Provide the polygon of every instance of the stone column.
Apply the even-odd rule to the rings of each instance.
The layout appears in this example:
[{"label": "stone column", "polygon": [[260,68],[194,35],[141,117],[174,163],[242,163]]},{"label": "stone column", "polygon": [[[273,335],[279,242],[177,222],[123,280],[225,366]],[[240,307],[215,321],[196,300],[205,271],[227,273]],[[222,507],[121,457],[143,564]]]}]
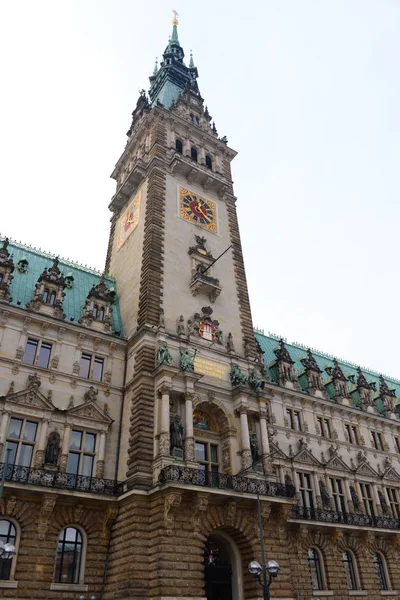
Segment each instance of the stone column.
[{"label": "stone column", "polygon": [[64,435],[62,445],[62,450],[59,469],[61,472],[65,473],[67,468],[69,448],[70,443],[71,425],[66,424],[64,430]]},{"label": "stone column", "polygon": [[265,410],[260,410],[260,416],[259,414],[260,422],[261,437],[262,451],[262,461],[264,469],[264,473],[272,472],[272,461],[270,455],[270,451],[268,434],[267,423],[267,414]]},{"label": "stone column", "polygon": [[239,412],[240,412],[240,423],[241,443],[242,469],[246,469],[252,466],[252,456],[251,452],[249,431],[247,415],[247,409],[244,407],[242,407]]},{"label": "stone column", "polygon": [[344,477],[345,496],[345,500],[347,504],[348,511],[349,513],[353,513],[355,512],[355,508],[353,503],[351,494],[350,489],[350,482],[348,477]]},{"label": "stone column", "polygon": [[383,512],[379,497],[378,492],[377,486],[375,484],[371,484],[373,499],[373,501],[375,505],[376,513],[378,516],[382,516]]},{"label": "stone column", "polygon": [[185,396],[185,438],[184,445],[185,461],[194,461],[195,457],[194,446],[193,417],[193,394],[187,393]]},{"label": "stone column", "polygon": [[396,517],[396,515],[394,515],[390,504],[389,496],[387,490],[385,486],[381,486],[381,492],[383,493],[387,506],[387,515],[391,517]]},{"label": "stone column", "polygon": [[159,454],[162,456],[170,456],[170,408],[169,404],[170,400],[170,395],[171,385],[163,384],[159,391],[161,395],[160,416],[159,446]]},{"label": "stone column", "polygon": [[365,508],[361,491],[361,488],[359,483],[358,480],[355,480],[355,489],[358,497],[360,506],[359,511],[360,514],[366,514],[366,512]]},{"label": "stone column", "polygon": [[321,509],[322,509],[322,499],[320,494],[319,479],[317,471],[313,471],[312,473],[313,481],[314,495],[316,504],[316,508]]},{"label": "stone column", "polygon": [[49,421],[48,419],[43,419],[42,421],[39,438],[38,445],[35,455],[34,464],[34,468],[40,469],[43,467],[45,456],[45,452],[47,436]]},{"label": "stone column", "polygon": [[[1,453],[5,445],[8,428],[9,422],[9,413],[7,412],[3,412],[1,417],[0,432],[0,451]],[[4,463],[4,456],[2,456],[2,460]]]},{"label": "stone column", "polygon": [[104,475],[104,462],[105,454],[106,436],[106,432],[102,431],[100,434],[100,438],[98,456],[96,466],[96,477],[102,478]]}]

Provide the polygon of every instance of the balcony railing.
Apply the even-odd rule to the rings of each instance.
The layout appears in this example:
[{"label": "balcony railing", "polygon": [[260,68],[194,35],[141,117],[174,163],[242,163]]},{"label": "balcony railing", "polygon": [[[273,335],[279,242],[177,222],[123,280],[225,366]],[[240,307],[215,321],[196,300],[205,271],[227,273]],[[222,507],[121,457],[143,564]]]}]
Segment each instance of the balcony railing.
[{"label": "balcony railing", "polygon": [[[115,495],[117,492],[118,481],[108,479],[50,471],[20,466],[6,465],[5,481],[14,483],[41,486],[42,487],[72,490],[76,490],[82,492],[86,492],[109,495]],[[0,463],[0,481],[3,475],[4,463]]]},{"label": "balcony railing", "polygon": [[293,499],[295,494],[295,489],[293,485],[289,484],[283,484],[263,479],[254,478],[216,473],[208,471],[172,465],[163,468],[159,477],[159,483],[173,482],[209,488],[213,488],[238,492],[254,494],[259,494],[260,496],[277,497]]},{"label": "balcony railing", "polygon": [[342,524],[351,525],[355,527],[372,527],[396,530],[400,529],[400,520],[386,516],[375,516],[363,514],[343,513],[330,510],[308,508],[297,506],[293,508],[292,515],[292,519],[301,519],[336,524]]}]

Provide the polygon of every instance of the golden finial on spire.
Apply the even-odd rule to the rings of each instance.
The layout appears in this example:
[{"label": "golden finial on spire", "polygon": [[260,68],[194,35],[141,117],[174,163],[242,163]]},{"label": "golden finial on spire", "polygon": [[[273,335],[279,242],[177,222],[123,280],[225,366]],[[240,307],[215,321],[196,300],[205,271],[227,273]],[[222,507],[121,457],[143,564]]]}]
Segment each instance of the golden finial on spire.
[{"label": "golden finial on spire", "polygon": [[179,16],[178,12],[175,10],[173,10],[174,17],[172,21],[173,26],[174,25],[178,25],[178,21],[177,17]]}]

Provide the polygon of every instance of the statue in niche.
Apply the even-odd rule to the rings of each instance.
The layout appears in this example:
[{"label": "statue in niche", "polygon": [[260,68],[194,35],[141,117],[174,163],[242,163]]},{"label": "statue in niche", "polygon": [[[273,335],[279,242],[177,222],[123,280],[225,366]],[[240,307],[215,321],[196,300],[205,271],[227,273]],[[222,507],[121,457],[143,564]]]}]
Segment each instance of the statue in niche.
[{"label": "statue in niche", "polygon": [[60,449],[60,437],[58,432],[54,431],[49,436],[45,452],[45,464],[50,465],[57,465],[58,458]]},{"label": "statue in niche", "polygon": [[181,418],[179,415],[175,414],[170,424],[170,442],[171,448],[178,448],[183,449],[183,430],[184,432],[183,426],[181,422]]},{"label": "statue in niche", "polygon": [[167,343],[165,341],[160,347],[157,352],[157,356],[156,360],[157,366],[164,364],[171,365],[173,359],[167,347]]},{"label": "statue in niche", "polygon": [[256,432],[253,431],[250,435],[250,445],[253,463],[254,463],[260,460],[259,447],[258,439],[257,436]]},{"label": "statue in niche", "polygon": [[322,502],[324,508],[330,508],[330,497],[325,484],[321,479],[319,482],[320,493]]},{"label": "statue in niche", "polygon": [[196,350],[193,355],[190,355],[189,351],[180,349],[180,369],[183,371],[194,371],[194,359],[196,355]]},{"label": "statue in niche", "polygon": [[353,504],[354,508],[356,511],[360,509],[360,504],[358,496],[353,486],[350,486],[350,491],[351,497]]},{"label": "statue in niche", "polygon": [[378,490],[378,494],[379,500],[382,510],[383,515],[385,515],[388,513],[387,508],[387,504],[382,492]]}]

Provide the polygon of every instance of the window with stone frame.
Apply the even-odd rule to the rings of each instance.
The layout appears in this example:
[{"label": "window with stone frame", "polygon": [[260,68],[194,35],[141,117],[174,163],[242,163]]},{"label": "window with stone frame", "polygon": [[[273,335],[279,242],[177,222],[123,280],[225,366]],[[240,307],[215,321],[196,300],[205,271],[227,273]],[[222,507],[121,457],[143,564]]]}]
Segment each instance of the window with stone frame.
[{"label": "window with stone frame", "polygon": [[315,507],[314,498],[314,494],[312,476],[310,473],[300,471],[296,473],[298,489],[300,496],[300,503],[303,508],[313,511]]},{"label": "window with stone frame", "polygon": [[79,430],[72,430],[71,432],[67,468],[67,473],[70,474],[92,477],[94,472],[95,459],[96,455],[96,434],[90,432]]},{"label": "window with stone frame", "polygon": [[330,418],[319,416],[317,416],[317,421],[318,431],[319,435],[328,439],[332,439],[332,434],[333,428],[332,423]]},{"label": "window with stone frame", "polygon": [[347,589],[351,591],[359,590],[360,589],[358,573],[357,562],[355,557],[352,551],[348,550],[342,553],[342,559],[345,572],[346,575]]},{"label": "window with stone frame", "polygon": [[371,433],[372,443],[375,449],[384,451],[386,447],[386,446],[383,434],[380,432],[375,431],[371,430]]},{"label": "window with stone frame", "polygon": [[359,426],[348,423],[344,424],[347,440],[350,444],[360,445],[360,440],[361,438],[358,427]]},{"label": "window with stone frame", "polygon": [[48,287],[44,288],[42,300],[43,304],[47,304],[50,306],[54,306],[55,300],[56,302],[56,297],[57,295],[55,290],[50,290]]},{"label": "window with stone frame", "polygon": [[398,491],[396,488],[388,487],[386,489],[389,501],[389,504],[394,518],[400,519],[400,514],[399,495]]},{"label": "window with stone frame", "polygon": [[26,364],[32,365],[43,368],[48,368],[52,349],[52,344],[48,342],[41,340],[33,338],[28,338],[27,341],[24,354],[23,361]]},{"label": "window with stone frame", "polygon": [[302,423],[300,411],[292,408],[286,408],[285,415],[285,420],[287,424],[287,426],[294,430],[298,431],[302,431]]},{"label": "window with stone frame", "polygon": [[218,484],[218,478],[220,461],[219,460],[219,444],[212,441],[200,440],[195,440],[195,459],[198,463],[198,467],[199,471],[204,471],[205,482],[209,483],[210,481],[216,485]]},{"label": "window with stone frame", "polygon": [[381,552],[376,552],[374,556],[374,563],[381,591],[387,591],[391,589],[390,580],[387,567],[386,560]]},{"label": "window with stone frame", "polygon": [[[16,547],[17,543],[17,534],[15,525],[7,519],[0,519],[0,541],[4,544],[8,543]],[[15,560],[16,560],[15,555],[12,559],[8,560],[0,560],[0,580],[5,581],[10,580]]]},{"label": "window with stone frame", "polygon": [[79,365],[80,367],[79,376],[85,378],[92,379],[96,381],[102,381],[103,374],[104,368],[104,358],[99,356],[82,352]]},{"label": "window with stone frame", "polygon": [[398,437],[394,437],[396,449],[398,453],[399,452],[400,454],[400,438]]},{"label": "window with stone frame", "polygon": [[77,584],[81,583],[81,574],[83,551],[83,537],[81,532],[77,529],[73,527],[67,527],[60,532],[58,540],[56,558],[55,582],[65,584]]},{"label": "window with stone frame", "polygon": [[100,321],[104,321],[105,314],[105,310],[104,306],[98,304],[94,304],[93,308],[93,312],[92,315],[94,320]]},{"label": "window with stone frame", "polygon": [[326,590],[325,573],[322,553],[318,548],[314,547],[310,547],[308,550],[308,563],[311,580],[312,590]]},{"label": "window with stone frame", "polygon": [[27,467],[31,466],[35,445],[37,435],[38,423],[32,420],[13,417],[12,416],[8,429],[6,444],[6,450],[10,450],[8,458],[8,463],[12,465]]},{"label": "window with stone frame", "polygon": [[373,496],[372,485],[365,483],[360,483],[361,495],[365,511],[370,516],[375,517],[375,509],[373,500]]},{"label": "window with stone frame", "polygon": [[332,497],[335,511],[342,514],[346,514],[347,512],[346,500],[344,490],[344,482],[339,478],[330,477],[329,479],[332,491]]}]

